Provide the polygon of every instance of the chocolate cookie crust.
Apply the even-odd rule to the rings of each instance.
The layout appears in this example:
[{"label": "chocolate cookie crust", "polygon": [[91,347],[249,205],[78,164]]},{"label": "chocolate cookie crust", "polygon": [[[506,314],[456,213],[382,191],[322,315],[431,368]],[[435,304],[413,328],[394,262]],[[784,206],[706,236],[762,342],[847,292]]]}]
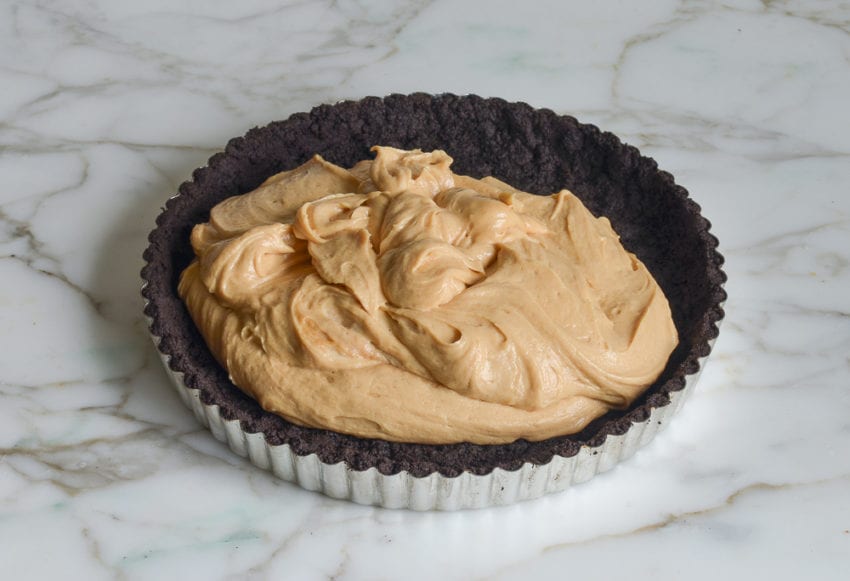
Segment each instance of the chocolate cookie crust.
[{"label": "chocolate cookie crust", "polygon": [[[725,300],[723,260],[698,205],[654,162],[609,133],[548,110],[535,110],[526,104],[469,96],[412,94],[325,105],[251,131],[235,139],[179,188],[179,195],[168,202],[149,238],[142,275],[152,335],[160,338],[159,350],[170,357],[171,370],[183,373],[186,386],[199,390],[202,403],[219,406],[222,419],[237,419],[246,433],[262,432],[270,445],[289,444],[297,455],[317,454],[322,463],[345,462],[356,471],[374,467],[387,476],[404,470],[419,478],[434,472],[453,477],[464,471],[485,475],[497,467],[516,471],[524,463],[545,464],[555,455],[573,457],[583,445],[600,446],[608,435],[624,434],[633,423],[648,419],[651,409],[669,404],[669,393],[683,389],[685,375],[699,371],[698,358],[708,355],[723,315],[721,304]],[[536,442],[519,441],[501,445],[428,445],[386,442],[297,426],[268,412],[234,386],[208,350],[176,291],[179,275],[194,257],[188,240],[193,225],[208,220],[210,208],[227,197],[251,191],[272,174],[304,164],[315,152],[344,168],[370,156],[369,148],[376,144],[421,150],[443,149],[454,158],[453,171],[477,177],[492,175],[525,191],[546,195],[566,188],[575,193],[594,214],[608,216],[626,248],[643,260],[666,294],[681,341],[661,376],[630,409],[605,415],[579,433]]]}]

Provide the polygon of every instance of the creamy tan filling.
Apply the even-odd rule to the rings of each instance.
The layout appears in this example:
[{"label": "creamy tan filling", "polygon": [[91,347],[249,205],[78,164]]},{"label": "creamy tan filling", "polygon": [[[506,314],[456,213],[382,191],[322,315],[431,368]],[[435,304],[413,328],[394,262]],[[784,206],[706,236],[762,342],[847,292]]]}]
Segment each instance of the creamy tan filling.
[{"label": "creamy tan filling", "polygon": [[197,258],[182,274],[178,290],[209,346],[236,385],[260,402],[263,408],[298,424],[371,438],[420,443],[505,443],[521,438],[536,440],[577,432],[608,410],[625,408],[659,376],[678,340],[666,298],[641,261],[623,249],[607,218],[596,218],[566,189],[549,197],[524,193],[494,178],[475,179],[450,172],[451,158],[442,151],[427,153],[375,146],[376,157],[346,170],[316,156],[299,168],[272,176],[254,192],[225,200],[212,209],[209,222],[194,227],[191,239]]}]

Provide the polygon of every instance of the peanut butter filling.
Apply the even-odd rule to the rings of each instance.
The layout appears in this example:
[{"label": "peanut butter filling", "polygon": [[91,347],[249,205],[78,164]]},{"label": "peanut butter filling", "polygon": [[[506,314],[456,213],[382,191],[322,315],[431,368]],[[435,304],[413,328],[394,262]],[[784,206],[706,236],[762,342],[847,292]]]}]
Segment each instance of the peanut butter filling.
[{"label": "peanut butter filling", "polygon": [[263,408],[297,424],[369,438],[428,444],[466,442],[493,444],[575,433],[609,410],[625,408],[658,378],[678,340],[666,298],[644,265],[622,247],[607,218],[596,218],[567,190],[546,197],[524,193],[490,176],[480,180],[452,173],[448,154],[375,147],[376,157],[346,170],[317,156],[299,168],[272,176],[252,193],[227,199],[212,209],[209,222],[194,227],[191,239],[197,258],[182,274],[178,290],[208,345],[238,387],[256,399]]}]

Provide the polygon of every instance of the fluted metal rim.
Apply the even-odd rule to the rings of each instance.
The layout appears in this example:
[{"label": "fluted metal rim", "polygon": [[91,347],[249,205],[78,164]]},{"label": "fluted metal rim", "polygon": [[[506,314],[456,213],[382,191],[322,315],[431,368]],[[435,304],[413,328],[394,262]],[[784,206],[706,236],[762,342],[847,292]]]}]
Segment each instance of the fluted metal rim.
[{"label": "fluted metal rim", "polygon": [[[572,457],[554,456],[549,462],[539,465],[527,462],[515,471],[496,468],[484,476],[466,472],[456,476],[446,476],[436,472],[418,478],[405,471],[390,475],[383,474],[374,467],[362,471],[353,469],[344,462],[330,464],[322,462],[316,454],[297,455],[288,444],[270,444],[262,433],[249,433],[243,429],[239,420],[222,418],[219,405],[202,403],[199,390],[186,386],[181,372],[175,371],[169,366],[170,356],[159,351],[159,338],[151,332],[151,337],[174,387],[184,403],[215,438],[229,446],[233,452],[248,459],[254,465],[307,490],[319,492],[333,498],[388,508],[422,511],[437,510],[446,511],[506,505],[565,490],[571,486],[587,481],[632,456],[663,430],[693,390],[703,369],[707,357],[700,358],[698,372],[686,376],[684,389],[669,394],[669,405],[653,408],[647,420],[634,423],[623,435],[608,435],[603,443],[594,447],[585,445]],[[147,317],[149,330],[153,319]]]}]

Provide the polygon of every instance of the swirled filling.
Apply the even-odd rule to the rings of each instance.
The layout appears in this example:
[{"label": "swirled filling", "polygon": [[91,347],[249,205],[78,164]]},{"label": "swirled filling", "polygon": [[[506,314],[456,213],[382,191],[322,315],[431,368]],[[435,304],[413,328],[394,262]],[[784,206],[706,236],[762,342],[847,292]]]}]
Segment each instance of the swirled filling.
[{"label": "swirled filling", "polygon": [[520,438],[537,440],[577,432],[608,410],[625,408],[658,378],[678,340],[668,302],[646,267],[622,246],[606,217],[596,218],[566,189],[547,197],[525,193],[492,177],[477,179],[452,173],[445,151],[421,152],[374,146],[375,157],[346,170],[317,156],[298,168],[272,176],[253,192],[224,200],[212,209],[209,222],[195,226],[190,239],[197,257],[182,274],[178,290],[206,342],[235,385],[256,399],[262,407],[294,423],[369,438],[421,443],[506,443]]}]

